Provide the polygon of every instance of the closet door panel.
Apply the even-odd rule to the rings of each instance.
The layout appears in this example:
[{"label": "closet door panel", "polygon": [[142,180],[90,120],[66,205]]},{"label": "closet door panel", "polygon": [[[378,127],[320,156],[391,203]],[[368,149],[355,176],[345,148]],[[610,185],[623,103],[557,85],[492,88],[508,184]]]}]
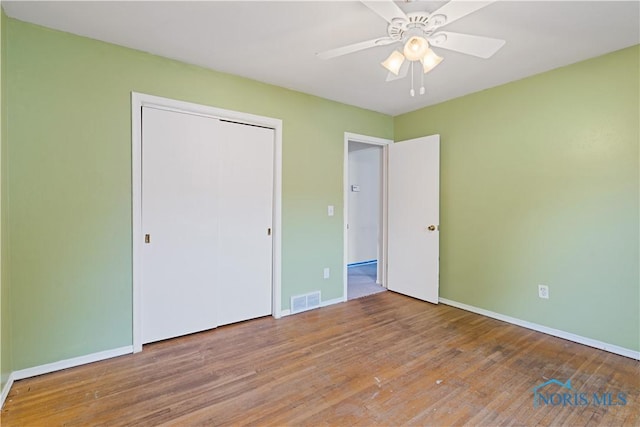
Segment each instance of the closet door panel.
[{"label": "closet door panel", "polygon": [[148,243],[143,243],[142,260],[142,326],[143,344],[217,327],[218,292],[216,288],[219,260],[219,201],[215,193],[219,185],[218,163],[220,158],[219,133],[219,121],[215,119],[143,107],[142,166],[142,214],[143,234],[148,236]]},{"label": "closet door panel", "polygon": [[218,278],[219,292],[218,323],[222,325],[272,314],[272,232],[274,132],[270,129],[221,121],[220,157],[218,198],[219,202],[219,273]]}]

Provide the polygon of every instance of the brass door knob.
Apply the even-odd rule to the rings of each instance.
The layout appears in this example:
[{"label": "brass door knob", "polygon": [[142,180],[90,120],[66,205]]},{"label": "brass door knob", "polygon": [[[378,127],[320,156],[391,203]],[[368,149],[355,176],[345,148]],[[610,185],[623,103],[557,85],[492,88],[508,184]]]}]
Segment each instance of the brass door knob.
[{"label": "brass door knob", "polygon": [[434,231],[436,230],[436,226],[435,225],[431,225],[426,228],[430,231]]}]

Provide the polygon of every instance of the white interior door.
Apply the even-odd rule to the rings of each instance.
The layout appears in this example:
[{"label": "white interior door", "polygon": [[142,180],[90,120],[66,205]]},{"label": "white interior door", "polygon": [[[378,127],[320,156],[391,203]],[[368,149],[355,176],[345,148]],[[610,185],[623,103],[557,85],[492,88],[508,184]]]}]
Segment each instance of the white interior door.
[{"label": "white interior door", "polygon": [[143,112],[142,131],[142,216],[143,232],[150,240],[142,246],[142,332],[143,344],[216,327],[218,299],[215,283],[219,263],[218,242],[219,238],[218,201],[213,192],[218,186],[217,160],[219,156],[219,145],[215,143],[219,136],[218,120],[144,107]]},{"label": "white interior door", "polygon": [[218,325],[222,325],[268,315],[272,313],[272,226],[274,130],[265,128],[221,121],[221,147],[220,158],[225,159],[220,165],[220,186],[218,190],[220,227],[219,254],[220,258],[218,278],[219,290]]},{"label": "white interior door", "polygon": [[438,304],[439,270],[439,152],[440,139],[438,134],[392,144],[388,148],[388,259],[387,286],[390,290],[433,303]]}]

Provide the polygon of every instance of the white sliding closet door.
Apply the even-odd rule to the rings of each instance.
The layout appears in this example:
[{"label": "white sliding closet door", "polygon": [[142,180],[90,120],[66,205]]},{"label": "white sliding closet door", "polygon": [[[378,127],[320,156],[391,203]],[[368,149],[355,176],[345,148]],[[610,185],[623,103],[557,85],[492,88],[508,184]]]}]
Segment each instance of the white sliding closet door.
[{"label": "white sliding closet door", "polygon": [[271,314],[272,295],[272,219],[274,130],[226,122],[212,118],[144,107],[142,121],[142,230],[150,238],[142,246],[142,342],[147,343],[213,328],[225,324]]},{"label": "white sliding closet door", "polygon": [[222,325],[271,314],[272,310],[272,220],[274,133],[272,129],[221,121],[221,147],[220,158],[225,160],[220,164],[220,184],[218,193],[220,226],[219,243],[219,291],[218,324]]},{"label": "white sliding closet door", "polygon": [[217,160],[220,155],[219,145],[215,143],[219,133],[218,120],[144,107],[143,111],[142,215],[143,233],[149,236],[149,242],[143,245],[142,260],[142,324],[143,342],[147,343],[216,327],[218,299],[215,283],[219,262],[218,243],[219,238],[218,201],[213,191],[218,185]]}]

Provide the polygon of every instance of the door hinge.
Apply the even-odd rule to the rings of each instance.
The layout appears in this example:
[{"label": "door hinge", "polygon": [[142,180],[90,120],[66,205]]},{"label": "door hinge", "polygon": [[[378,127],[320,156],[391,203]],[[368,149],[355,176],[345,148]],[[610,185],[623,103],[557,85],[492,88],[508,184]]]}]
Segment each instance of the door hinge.
[{"label": "door hinge", "polygon": [[148,244],[149,242],[150,244],[150,234],[145,234],[144,241],[144,242]]},{"label": "door hinge", "polygon": [[267,231],[267,235],[270,236],[271,236],[272,230],[271,232],[271,228],[268,228]]}]

